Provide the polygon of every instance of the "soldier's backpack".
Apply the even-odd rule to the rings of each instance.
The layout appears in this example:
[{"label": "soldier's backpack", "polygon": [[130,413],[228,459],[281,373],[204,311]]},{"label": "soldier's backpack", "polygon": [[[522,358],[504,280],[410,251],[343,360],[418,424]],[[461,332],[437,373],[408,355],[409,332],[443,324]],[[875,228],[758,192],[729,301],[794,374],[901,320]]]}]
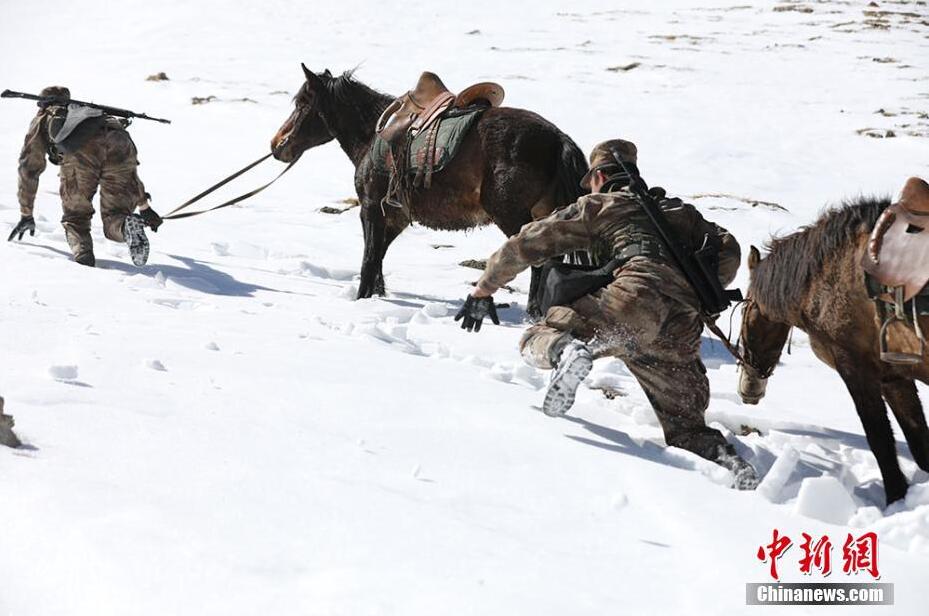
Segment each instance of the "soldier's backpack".
[{"label": "soldier's backpack", "polygon": [[73,153],[80,149],[90,138],[99,133],[106,121],[106,116],[101,110],[72,103],[66,107],[60,106],[51,108],[52,112],[48,125],[50,148],[54,148],[58,155]]}]

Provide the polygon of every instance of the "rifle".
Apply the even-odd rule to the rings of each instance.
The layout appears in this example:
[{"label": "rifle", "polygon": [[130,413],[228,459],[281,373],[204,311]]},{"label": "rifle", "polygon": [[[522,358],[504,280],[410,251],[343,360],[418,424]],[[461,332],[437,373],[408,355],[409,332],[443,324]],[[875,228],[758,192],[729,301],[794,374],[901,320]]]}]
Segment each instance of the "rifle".
[{"label": "rifle", "polygon": [[732,301],[742,301],[743,297],[739,289],[724,290],[718,278],[718,251],[706,237],[703,246],[695,250],[678,240],[655,199],[649,194],[647,186],[634,165],[623,162],[621,153],[615,148],[611,148],[611,152],[624,173],[630,177],[628,188],[637,198],[642,208],[656,229],[661,240],[668,249],[673,259],[697,295],[705,316],[711,320],[729,307]]},{"label": "rifle", "polygon": [[6,89],[0,94],[0,98],[19,98],[36,101],[45,104],[54,104],[63,105],[74,104],[94,109],[98,109],[107,115],[129,119],[136,118],[170,124],[170,120],[152,117],[142,113],[138,113],[128,110],[98,104],[91,102],[85,102],[65,97],[53,96],[40,96]]}]

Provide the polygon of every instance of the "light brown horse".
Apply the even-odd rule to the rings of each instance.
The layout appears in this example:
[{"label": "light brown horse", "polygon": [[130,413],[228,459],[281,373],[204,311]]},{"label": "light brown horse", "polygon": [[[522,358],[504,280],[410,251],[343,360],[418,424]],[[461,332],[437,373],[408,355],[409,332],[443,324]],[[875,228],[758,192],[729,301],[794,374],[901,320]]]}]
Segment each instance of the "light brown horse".
[{"label": "light brown horse", "polygon": [[[814,355],[838,372],[851,396],[863,426],[868,443],[877,460],[883,479],[887,505],[905,496],[908,484],[899,466],[894,436],[885,407],[885,400],[900,425],[916,465],[929,472],[929,431],[914,380],[929,383],[929,356],[913,366],[893,365],[880,361],[879,334],[881,323],[875,304],[868,296],[861,259],[868,247],[869,234],[881,213],[890,205],[890,199],[860,199],[826,211],[815,223],[792,234],[769,242],[769,254],[762,258],[757,248],[751,247],[748,263],[751,281],[742,321],[741,342],[745,363],[740,374],[739,393],[745,403],[756,404],[764,395],[768,379],[776,367],[792,326],[807,332]],[[898,321],[889,330],[890,347],[919,354],[919,340],[910,328]],[[929,329],[929,316],[921,318],[923,330]]]},{"label": "light brown horse", "polygon": [[[390,243],[413,221],[433,229],[464,230],[492,223],[508,236],[516,234],[523,225],[569,204],[585,192],[578,184],[588,169],[586,159],[575,143],[554,125],[531,111],[505,107],[488,108],[469,132],[451,165],[433,177],[430,187],[415,190],[410,203],[401,208],[381,205],[391,178],[367,156],[375,138],[377,120],[395,97],[383,94],[354,79],[350,71],[336,78],[327,71],[317,74],[302,65],[305,80],[294,100],[296,107],[270,143],[276,159],[287,162],[295,160],[307,150],[336,139],[355,167],[355,188],[359,199],[365,242],[358,299],[384,293],[382,263]],[[537,314],[534,288],[530,288],[529,314]],[[538,269],[533,271],[533,287],[538,283]]]}]

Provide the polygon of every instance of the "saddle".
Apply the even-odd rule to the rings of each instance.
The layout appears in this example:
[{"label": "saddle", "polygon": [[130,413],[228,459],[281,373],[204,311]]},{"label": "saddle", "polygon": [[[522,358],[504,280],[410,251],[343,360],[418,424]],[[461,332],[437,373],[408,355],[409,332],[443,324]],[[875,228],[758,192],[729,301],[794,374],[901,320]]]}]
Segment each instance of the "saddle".
[{"label": "saddle", "polygon": [[498,84],[490,82],[477,83],[463,90],[457,95],[453,94],[436,74],[424,71],[413,89],[398,98],[387,107],[378,120],[376,131],[386,142],[394,142],[407,131],[416,134],[433,126],[442,114],[452,108],[462,108],[482,102],[492,107],[497,107],[502,103],[504,96],[503,88]]},{"label": "saddle", "polygon": [[[477,83],[459,92],[457,96],[450,91],[436,74],[427,71],[421,75],[414,88],[388,105],[377,122],[375,132],[395,150],[390,184],[384,203],[400,207],[405,202],[409,203],[412,188],[424,187],[429,188],[432,184],[432,174],[435,169],[436,147],[441,119],[450,111],[476,105],[499,107],[503,100],[503,87],[498,84],[489,82]],[[407,181],[407,171],[413,166],[406,151],[408,143],[419,134],[426,134],[426,145],[418,150],[415,165],[420,168],[411,188]]]},{"label": "saddle", "polygon": [[[891,363],[917,363],[922,361],[922,348],[925,341],[919,326],[915,297],[923,294],[929,280],[929,184],[920,178],[911,177],[907,181],[897,202],[888,207],[877,220],[869,238],[867,250],[862,259],[862,265],[865,271],[884,291],[875,296],[878,301],[893,305],[894,309],[886,319],[881,330],[881,358]],[[908,302],[913,308],[913,325],[920,340],[921,350],[919,355],[888,352],[886,345],[886,330],[893,320],[906,320],[904,309]]]}]

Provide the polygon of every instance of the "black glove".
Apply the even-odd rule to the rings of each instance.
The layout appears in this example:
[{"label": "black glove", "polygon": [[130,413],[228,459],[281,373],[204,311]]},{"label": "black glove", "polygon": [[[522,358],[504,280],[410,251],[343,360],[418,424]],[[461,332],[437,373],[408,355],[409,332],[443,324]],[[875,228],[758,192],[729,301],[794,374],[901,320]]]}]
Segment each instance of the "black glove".
[{"label": "black glove", "polygon": [[454,318],[455,321],[462,320],[461,328],[470,331],[479,332],[481,329],[483,318],[488,315],[494,324],[499,325],[499,319],[496,312],[496,308],[492,297],[477,298],[470,294],[466,299],[464,304]]},{"label": "black glove", "polygon": [[153,232],[157,232],[159,226],[163,223],[163,219],[150,207],[139,211],[140,215],[147,226],[151,228]]},{"label": "black glove", "polygon": [[14,228],[8,238],[8,241],[12,241],[18,235],[18,240],[22,240],[24,234],[28,231],[31,237],[35,235],[36,227],[34,218],[31,216],[22,216],[20,221]]}]

